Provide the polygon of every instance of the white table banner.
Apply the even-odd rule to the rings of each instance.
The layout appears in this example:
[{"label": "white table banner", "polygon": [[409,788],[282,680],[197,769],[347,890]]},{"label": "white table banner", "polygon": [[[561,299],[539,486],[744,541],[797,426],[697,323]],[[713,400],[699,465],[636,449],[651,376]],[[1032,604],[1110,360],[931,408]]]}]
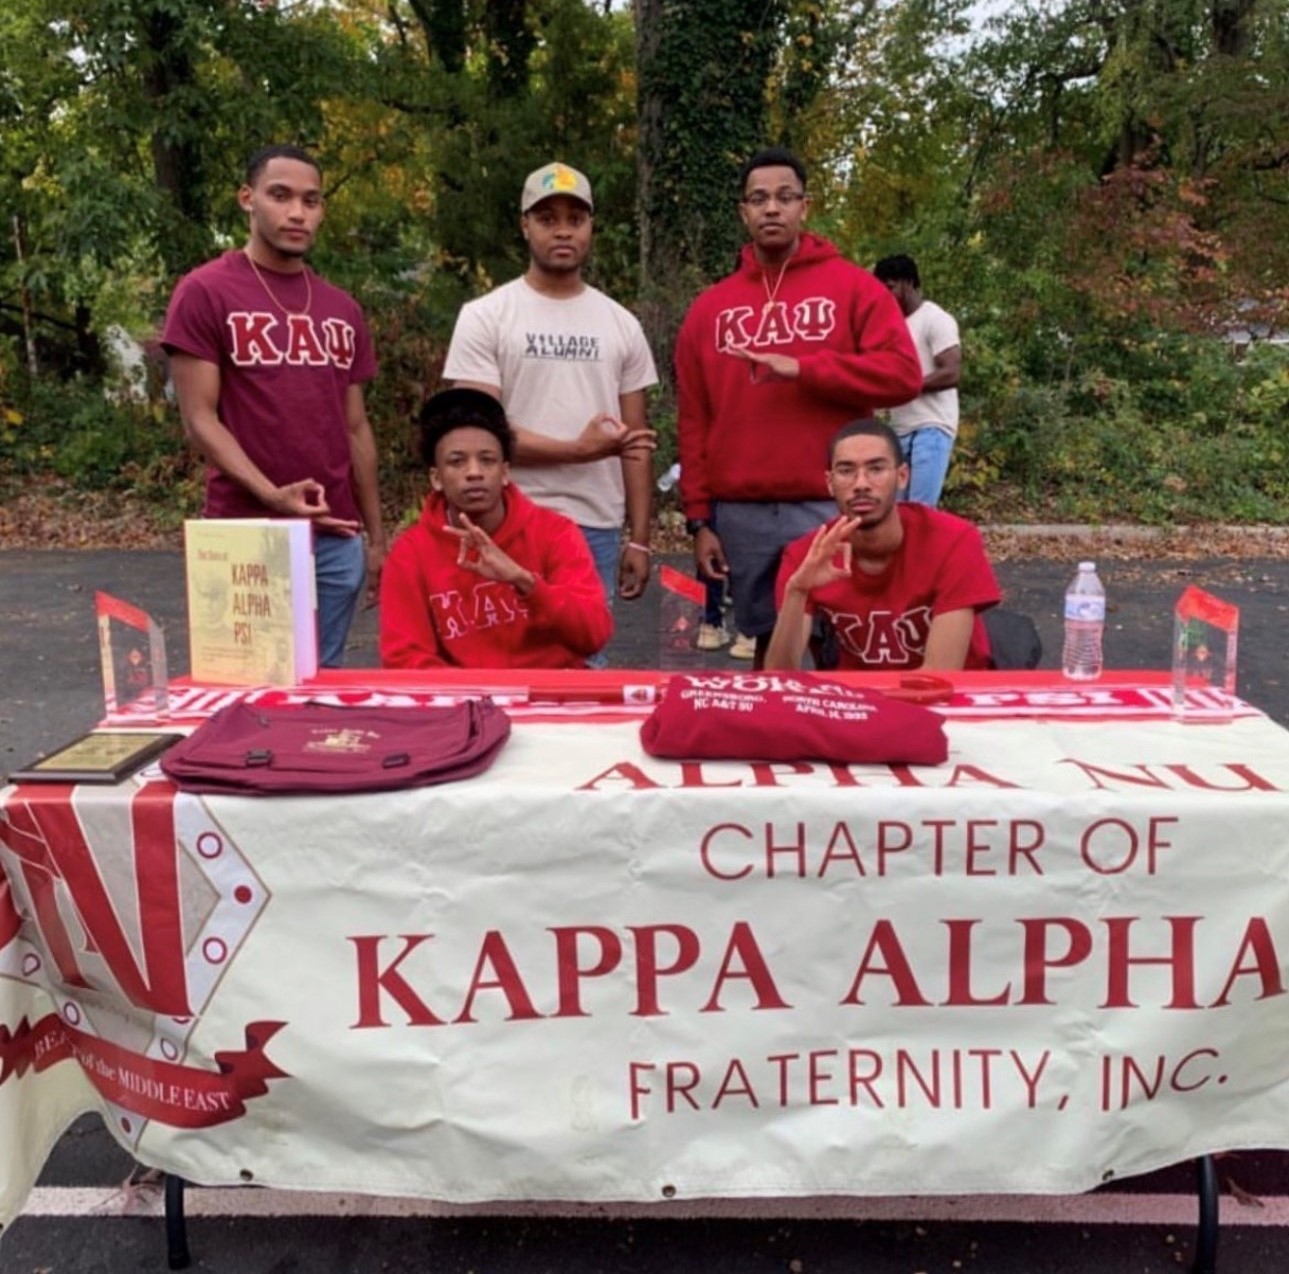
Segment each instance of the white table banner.
[{"label": "white table banner", "polygon": [[1224,726],[949,720],[950,761],[936,768],[658,761],[641,752],[637,722],[521,721],[490,772],[461,784],[370,796],[257,799],[182,795],[153,768],[118,789],[11,787],[0,818],[0,1221],[14,1218],[55,1137],[77,1113],[96,1108],[136,1157],[193,1181],[416,1195],[455,1201],[502,1199],[657,1200],[670,1197],[1077,1191],[1203,1152],[1289,1142],[1289,734],[1258,716]]}]

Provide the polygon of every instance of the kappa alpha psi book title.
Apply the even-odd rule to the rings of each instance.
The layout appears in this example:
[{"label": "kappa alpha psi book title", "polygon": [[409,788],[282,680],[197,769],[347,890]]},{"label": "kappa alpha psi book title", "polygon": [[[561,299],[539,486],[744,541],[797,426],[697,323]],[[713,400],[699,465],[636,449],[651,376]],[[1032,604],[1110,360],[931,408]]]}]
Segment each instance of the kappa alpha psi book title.
[{"label": "kappa alpha psi book title", "polygon": [[191,675],[196,682],[229,685],[294,684],[315,674],[318,664],[312,530],[309,520],[245,519],[199,519],[184,522]]}]

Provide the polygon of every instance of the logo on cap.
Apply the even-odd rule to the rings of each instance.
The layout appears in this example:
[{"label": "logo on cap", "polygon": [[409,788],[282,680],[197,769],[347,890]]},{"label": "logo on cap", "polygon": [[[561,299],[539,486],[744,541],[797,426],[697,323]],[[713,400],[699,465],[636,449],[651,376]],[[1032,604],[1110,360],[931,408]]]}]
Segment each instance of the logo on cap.
[{"label": "logo on cap", "polygon": [[543,191],[549,194],[576,192],[578,185],[578,177],[571,169],[557,163],[551,170],[544,175],[540,183]]},{"label": "logo on cap", "polygon": [[564,195],[577,199],[591,208],[593,201],[590,183],[583,173],[565,164],[554,162],[531,173],[525,182],[521,198],[521,212],[526,213],[535,205],[544,199]]}]

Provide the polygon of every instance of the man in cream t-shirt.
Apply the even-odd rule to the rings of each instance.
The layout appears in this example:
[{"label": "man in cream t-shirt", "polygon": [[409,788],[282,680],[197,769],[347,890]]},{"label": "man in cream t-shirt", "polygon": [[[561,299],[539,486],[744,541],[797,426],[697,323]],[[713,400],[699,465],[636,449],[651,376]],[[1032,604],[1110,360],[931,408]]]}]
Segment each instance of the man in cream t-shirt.
[{"label": "man in cream t-shirt", "polygon": [[582,278],[593,234],[593,198],[588,178],[568,166],[554,162],[529,175],[521,197],[521,230],[529,246],[530,262],[524,275],[463,306],[453,334],[443,374],[455,385],[480,389],[501,400],[517,439],[511,477],[530,498],[573,519],[585,536],[611,605],[615,592],[627,600],[641,596],[648,581],[654,435],[646,426],[645,391],[657,381],[655,365],[641,326],[631,313]]},{"label": "man in cream t-shirt", "polygon": [[890,423],[899,437],[903,456],[910,469],[909,483],[901,498],[936,507],[945,480],[959,424],[958,384],[963,362],[957,321],[939,305],[923,297],[919,270],[913,258],[902,254],[878,260],[872,273],[893,293],[903,312],[921,364],[924,378],[920,396],[889,411]]}]

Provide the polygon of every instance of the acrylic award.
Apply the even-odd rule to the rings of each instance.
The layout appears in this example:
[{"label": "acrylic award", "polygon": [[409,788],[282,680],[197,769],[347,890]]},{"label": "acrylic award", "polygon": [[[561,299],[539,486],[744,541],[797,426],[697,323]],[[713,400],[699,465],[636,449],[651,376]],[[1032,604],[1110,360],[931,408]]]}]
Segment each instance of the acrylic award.
[{"label": "acrylic award", "polygon": [[1191,585],[1184,591],[1175,607],[1172,664],[1174,717],[1185,723],[1226,723],[1232,720],[1235,701],[1239,608]]},{"label": "acrylic award", "polygon": [[659,607],[659,648],[658,667],[664,671],[701,670],[705,665],[704,655],[695,644],[702,618],[705,599],[705,587],[695,578],[664,564],[659,571],[660,598]]},{"label": "acrylic award", "polygon": [[164,636],[158,623],[143,610],[109,594],[100,591],[94,594],[103,682],[105,713],[108,717],[135,716],[143,718],[164,718],[168,712],[168,676]]}]

